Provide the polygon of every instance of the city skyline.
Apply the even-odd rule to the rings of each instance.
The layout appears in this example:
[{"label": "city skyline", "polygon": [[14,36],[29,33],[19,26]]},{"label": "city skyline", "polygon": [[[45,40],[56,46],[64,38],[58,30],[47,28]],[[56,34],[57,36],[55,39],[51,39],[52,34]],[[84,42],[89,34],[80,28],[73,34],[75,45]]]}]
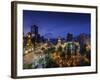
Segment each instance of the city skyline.
[{"label": "city skyline", "polygon": [[28,31],[29,33],[32,25],[36,25],[38,26],[38,30],[40,35],[45,37],[54,38],[59,36],[61,37],[65,37],[67,33],[71,33],[75,36],[81,33],[85,33],[90,34],[90,29],[91,31],[90,27],[91,21],[90,22],[91,18],[90,20],[91,16],[90,18],[91,15],[86,13],[76,13],[60,12],[55,12],[39,11],[23,10],[23,28],[25,35]]}]

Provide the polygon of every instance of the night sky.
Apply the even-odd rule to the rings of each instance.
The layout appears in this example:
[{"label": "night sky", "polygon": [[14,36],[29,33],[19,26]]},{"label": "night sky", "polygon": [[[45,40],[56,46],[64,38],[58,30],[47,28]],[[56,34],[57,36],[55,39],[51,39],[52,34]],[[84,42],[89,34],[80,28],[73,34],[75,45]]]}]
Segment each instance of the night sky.
[{"label": "night sky", "polygon": [[79,33],[83,33],[90,34],[90,30],[92,30],[90,28],[91,24],[90,26],[91,22],[91,15],[86,13],[76,13],[60,12],[55,12],[39,11],[23,10],[23,28],[25,35],[28,32],[30,32],[30,27],[35,24],[36,25],[38,26],[38,30],[40,35],[46,37],[55,38],[59,36],[61,37],[65,37],[67,33],[71,33],[75,36],[81,34]]}]

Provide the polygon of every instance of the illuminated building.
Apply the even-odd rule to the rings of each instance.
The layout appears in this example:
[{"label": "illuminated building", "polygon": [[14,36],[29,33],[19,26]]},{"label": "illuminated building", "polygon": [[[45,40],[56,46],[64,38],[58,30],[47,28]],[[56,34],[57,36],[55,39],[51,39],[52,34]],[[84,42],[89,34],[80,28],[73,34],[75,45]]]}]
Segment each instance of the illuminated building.
[{"label": "illuminated building", "polygon": [[32,40],[32,36],[30,32],[28,32],[27,35],[27,41],[26,46],[28,49],[33,47]]}]

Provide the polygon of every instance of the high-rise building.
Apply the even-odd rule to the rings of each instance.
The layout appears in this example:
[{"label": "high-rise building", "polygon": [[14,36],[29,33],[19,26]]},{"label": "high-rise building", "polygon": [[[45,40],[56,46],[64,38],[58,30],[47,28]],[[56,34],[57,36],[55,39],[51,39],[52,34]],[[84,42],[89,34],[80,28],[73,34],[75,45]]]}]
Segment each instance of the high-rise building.
[{"label": "high-rise building", "polygon": [[38,26],[34,25],[31,26],[31,33],[33,38],[34,36],[37,37],[38,33]]}]

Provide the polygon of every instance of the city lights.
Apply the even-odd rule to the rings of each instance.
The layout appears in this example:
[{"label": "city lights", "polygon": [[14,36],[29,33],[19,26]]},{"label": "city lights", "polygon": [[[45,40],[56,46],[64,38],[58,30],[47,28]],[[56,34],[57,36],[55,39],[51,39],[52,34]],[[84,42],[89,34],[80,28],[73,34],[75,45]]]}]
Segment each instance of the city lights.
[{"label": "city lights", "polygon": [[[84,34],[78,35],[80,36],[79,40],[75,41],[72,39],[74,39],[70,33],[66,34],[67,38],[63,39],[59,37],[55,39],[57,40],[54,42],[51,41],[50,38],[43,38],[38,32],[38,27],[35,25],[31,27],[31,32],[28,32],[26,37],[25,35],[24,38],[24,47],[23,45],[24,51],[24,59],[28,60],[27,58],[26,55],[32,54],[30,55],[33,56],[29,59],[30,60],[29,63],[25,64],[24,65],[24,69],[31,68],[46,68],[59,67],[63,67],[80,66],[86,66],[90,65],[90,50],[91,50],[89,42],[88,42],[91,39],[87,36],[89,35]],[[81,40],[84,39],[84,41],[83,45],[81,45],[80,40]],[[86,39],[86,43],[85,43],[85,39]],[[30,66],[31,67],[28,67],[28,65]],[[89,43],[87,44],[86,44],[87,42]],[[30,65],[28,64],[31,64],[31,66]],[[35,36],[32,36],[33,35]]]}]

